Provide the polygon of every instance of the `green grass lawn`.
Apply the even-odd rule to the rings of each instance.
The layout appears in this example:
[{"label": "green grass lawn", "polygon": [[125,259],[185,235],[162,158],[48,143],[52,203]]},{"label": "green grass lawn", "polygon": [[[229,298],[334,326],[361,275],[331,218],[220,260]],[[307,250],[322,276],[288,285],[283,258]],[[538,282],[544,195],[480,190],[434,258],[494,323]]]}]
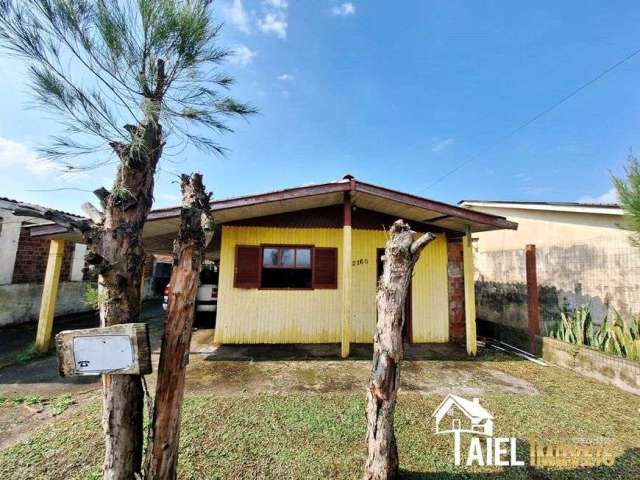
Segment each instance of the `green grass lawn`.
[{"label": "green grass lawn", "polygon": [[[495,357],[490,366],[532,383],[538,391],[538,395],[521,395],[506,393],[483,395],[482,402],[495,417],[496,436],[516,436],[519,440],[519,457],[528,459],[527,437],[533,432],[547,443],[570,443],[604,444],[618,456],[615,466],[576,470],[529,468],[465,468],[453,466],[452,441],[449,435],[435,435],[431,414],[442,399],[442,395],[428,395],[412,392],[401,392],[396,413],[396,430],[403,478],[470,478],[549,479],[597,478],[626,479],[640,478],[640,421],[638,398],[607,386],[585,380],[561,369],[539,367],[531,363]],[[180,479],[233,479],[237,478],[306,479],[312,478],[351,479],[359,477],[365,456],[364,444],[365,428],[363,392],[352,392],[271,394],[267,393],[224,396],[199,391],[188,393],[184,407],[179,475]],[[76,479],[99,478],[102,455],[99,399],[75,406],[13,447],[0,452],[0,479]],[[427,362],[437,368],[438,362]]]}]

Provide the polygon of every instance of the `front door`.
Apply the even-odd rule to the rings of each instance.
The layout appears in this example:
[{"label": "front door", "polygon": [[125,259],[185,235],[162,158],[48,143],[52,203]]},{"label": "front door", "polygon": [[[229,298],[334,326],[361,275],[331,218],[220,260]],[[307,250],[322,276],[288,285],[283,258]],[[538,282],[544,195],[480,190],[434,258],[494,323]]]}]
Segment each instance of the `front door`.
[{"label": "front door", "polygon": [[[405,342],[411,343],[412,339],[412,310],[411,306],[412,302],[412,282],[410,282],[407,294],[404,311],[404,319],[402,335]],[[377,283],[383,271],[383,263],[382,258],[384,255],[384,248],[378,248],[376,253],[377,263],[376,261],[377,268],[376,281]]]}]

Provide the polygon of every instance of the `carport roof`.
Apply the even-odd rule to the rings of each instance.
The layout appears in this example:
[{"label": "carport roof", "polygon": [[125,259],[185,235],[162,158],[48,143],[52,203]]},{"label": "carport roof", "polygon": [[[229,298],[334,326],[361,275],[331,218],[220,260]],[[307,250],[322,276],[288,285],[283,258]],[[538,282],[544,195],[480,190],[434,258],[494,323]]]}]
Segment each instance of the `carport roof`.
[{"label": "carport roof", "polygon": [[[242,196],[212,201],[212,209],[215,221],[219,224],[240,220],[334,205],[343,204],[345,192],[350,192],[352,203],[357,207],[424,224],[455,232],[463,233],[469,228],[474,232],[517,228],[517,224],[503,217],[470,210],[453,205],[393,190],[357,180],[349,174],[338,181],[315,185],[305,186],[252,195]],[[180,207],[151,210],[144,228],[144,239],[171,235],[178,231],[180,220]],[[39,237],[64,238],[79,240],[79,236],[64,227],[54,224],[31,226],[31,235]]]}]

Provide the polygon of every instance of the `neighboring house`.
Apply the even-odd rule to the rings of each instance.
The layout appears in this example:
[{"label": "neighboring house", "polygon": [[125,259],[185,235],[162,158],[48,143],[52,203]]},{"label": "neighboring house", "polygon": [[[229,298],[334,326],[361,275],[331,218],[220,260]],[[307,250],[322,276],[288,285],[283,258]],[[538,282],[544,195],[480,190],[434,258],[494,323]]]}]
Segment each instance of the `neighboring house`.
[{"label": "neighboring house", "polygon": [[558,319],[561,309],[589,305],[596,322],[600,322],[611,308],[625,315],[640,314],[640,251],[629,242],[629,232],[621,228],[622,210],[615,204],[486,201],[464,200],[459,205],[473,211],[504,216],[520,225],[517,231],[482,232],[475,235],[477,308],[479,318],[511,328],[526,330],[527,325],[524,251],[527,244],[535,244],[537,252],[537,277],[540,288],[541,317],[548,326]]},{"label": "neighboring house", "polygon": [[[211,205],[218,230],[208,252],[208,258],[219,261],[219,285],[215,342],[223,343],[341,343],[343,356],[348,355],[350,343],[372,342],[376,321],[376,296],[377,280],[382,267],[381,256],[387,237],[385,230],[396,219],[404,217],[417,232],[434,232],[438,238],[427,246],[415,268],[406,314],[405,340],[415,342],[442,342],[467,340],[467,350],[475,352],[475,317],[472,276],[464,287],[463,269],[473,272],[469,233],[506,228],[513,229],[518,226],[501,217],[477,212],[361,182],[350,176],[346,176],[340,181],[216,201]],[[152,211],[145,226],[144,239],[146,249],[158,254],[169,253],[179,225],[180,207]],[[32,228],[32,236],[74,240],[78,236],[58,226]]]},{"label": "neighboring house", "polygon": [[493,416],[480,403],[479,398],[474,398],[470,401],[456,395],[449,394],[435,410],[432,416],[435,420],[436,430],[436,434],[449,433],[470,433],[476,435],[493,436]]},{"label": "neighboring house", "polygon": [[[49,239],[31,236],[30,229],[36,225],[46,228],[51,226],[51,222],[38,218],[15,215],[14,211],[18,205],[30,205],[13,199],[0,198],[0,326],[25,323],[37,320],[39,315],[43,282],[50,252]],[[92,309],[85,303],[85,293],[88,282],[84,278],[86,246],[82,243],[71,241],[65,243],[55,312],[56,316],[86,312]],[[145,277],[144,292],[145,298],[160,297],[168,279],[167,268],[157,268],[152,256],[148,256],[145,263]],[[158,280],[152,275],[158,271]]]},{"label": "neighboring house", "polygon": [[[12,213],[20,201],[4,198],[0,198],[0,326],[27,322],[38,318],[43,283],[49,251],[49,241],[42,238],[31,237],[29,228],[34,225],[42,225],[50,222],[35,218],[16,215]],[[75,313],[89,310],[84,301],[83,271],[85,248],[83,244],[70,242],[65,246],[56,311],[56,315]]]}]

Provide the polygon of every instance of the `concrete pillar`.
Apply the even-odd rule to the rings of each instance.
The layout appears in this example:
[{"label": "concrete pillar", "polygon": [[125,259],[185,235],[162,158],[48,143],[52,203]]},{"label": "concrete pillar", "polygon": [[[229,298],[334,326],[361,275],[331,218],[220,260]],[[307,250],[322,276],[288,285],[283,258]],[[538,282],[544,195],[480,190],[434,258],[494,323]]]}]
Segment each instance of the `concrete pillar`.
[{"label": "concrete pillar", "polygon": [[7,211],[0,212],[2,225],[0,232],[0,285],[4,285],[12,283],[16,257],[23,217],[17,217]]},{"label": "concrete pillar", "polygon": [[475,356],[477,352],[476,315],[474,276],[474,268],[473,257],[472,240],[470,228],[467,228],[467,232],[463,240],[464,285],[465,295],[465,326],[466,348],[469,355]]},{"label": "concrete pillar", "polygon": [[52,328],[60,276],[63,259],[65,240],[51,240],[43,288],[36,340],[36,349],[40,352],[45,352],[50,348],[51,340]]},{"label": "concrete pillar", "polygon": [[342,314],[341,358],[348,358],[350,351],[351,326],[352,316],[352,295],[351,291],[352,279],[352,238],[351,215],[351,198],[349,192],[345,192],[344,201],[343,243],[342,267],[342,287],[343,291]]},{"label": "concrete pillar", "polygon": [[86,249],[86,245],[84,244],[76,243],[73,254],[71,267],[70,274],[70,281],[83,281],[83,270],[85,261]]}]

